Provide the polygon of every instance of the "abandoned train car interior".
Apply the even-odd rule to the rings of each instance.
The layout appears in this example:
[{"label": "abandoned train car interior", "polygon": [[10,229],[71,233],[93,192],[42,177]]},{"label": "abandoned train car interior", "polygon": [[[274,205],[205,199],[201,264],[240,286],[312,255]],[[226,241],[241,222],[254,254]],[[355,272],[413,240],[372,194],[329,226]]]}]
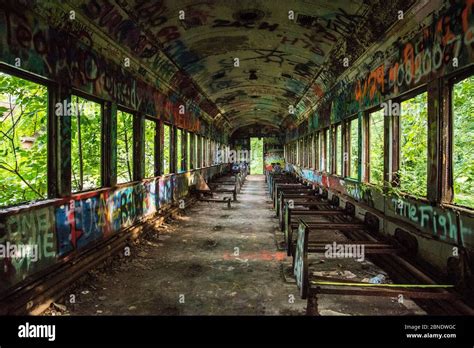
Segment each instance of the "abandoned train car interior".
[{"label": "abandoned train car interior", "polygon": [[[473,334],[455,323],[461,319],[471,323],[474,312],[474,0],[73,0],[1,0],[0,5],[0,318],[18,324],[4,335],[23,343],[42,334],[43,341],[59,339],[61,330],[42,331],[33,324],[68,325],[65,317],[90,318],[92,330],[117,316],[150,322],[184,316],[217,317],[247,316],[248,320],[296,320],[296,316],[320,326],[345,317],[352,326],[363,320],[392,320],[393,336],[405,342],[421,331],[426,341],[437,337],[453,344]],[[126,326],[117,326],[114,334],[126,338]],[[445,318],[429,328],[423,320]]]}]

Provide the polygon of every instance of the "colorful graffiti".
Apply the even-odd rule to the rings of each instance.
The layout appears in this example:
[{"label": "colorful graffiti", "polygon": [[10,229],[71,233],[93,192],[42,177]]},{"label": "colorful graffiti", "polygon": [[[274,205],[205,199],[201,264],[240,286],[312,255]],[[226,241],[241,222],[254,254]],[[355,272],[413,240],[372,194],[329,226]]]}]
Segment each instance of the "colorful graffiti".
[{"label": "colorful graffiti", "polygon": [[158,207],[162,208],[187,195],[195,175],[201,174],[208,180],[226,170],[227,165],[219,165],[194,171],[153,179],[114,189],[105,189],[75,195],[69,198],[43,205],[28,207],[23,211],[20,207],[13,212],[5,211],[0,212],[0,252],[10,246],[34,247],[37,252],[31,255],[24,255],[19,258],[5,257],[0,253],[0,292],[23,280],[27,277],[52,265],[60,258],[88,248],[96,242],[104,239],[147,218],[154,216]]},{"label": "colorful graffiti", "polygon": [[[164,88],[162,83],[143,75],[148,70],[141,66],[136,69],[129,68],[120,57],[128,57],[125,52],[110,53],[110,45],[98,39],[93,30],[85,24],[72,26],[68,24],[67,13],[59,13],[56,7],[49,8],[47,4],[38,4],[35,10],[50,19],[50,23],[43,22],[28,9],[11,4],[0,10],[0,27],[5,34],[0,39],[0,58],[13,66],[18,58],[21,63],[21,68],[43,76],[51,78],[106,100],[111,100],[135,110],[157,117],[162,117],[180,127],[199,133],[211,130],[202,128],[201,121],[206,113],[213,117],[219,112],[196,90],[189,92],[189,80],[176,69],[169,78],[170,86],[175,82],[176,88]],[[163,67],[169,65],[163,57],[158,55],[156,48],[134,25],[132,21],[104,11],[112,5],[105,2],[92,1],[82,9],[93,19],[113,33],[119,41],[145,62]],[[183,104],[187,104],[186,113],[180,113],[178,107]],[[214,134],[224,133],[221,131]]]},{"label": "colorful graffiti", "polygon": [[399,198],[392,198],[388,206],[389,210],[393,215],[401,217],[414,224],[420,229],[444,241],[455,243],[464,242],[471,242],[473,230],[468,223],[463,220],[463,218],[458,218],[453,211],[447,210],[418,202]]},{"label": "colorful graffiti", "polygon": [[19,248],[21,246],[31,248],[32,254],[21,254],[12,256],[4,255],[0,259],[0,291],[18,282],[23,280],[28,276],[49,266],[55,262],[57,254],[56,249],[56,236],[54,228],[54,215],[52,207],[46,207],[10,215],[11,216],[0,217],[0,244],[3,249],[15,246]]}]

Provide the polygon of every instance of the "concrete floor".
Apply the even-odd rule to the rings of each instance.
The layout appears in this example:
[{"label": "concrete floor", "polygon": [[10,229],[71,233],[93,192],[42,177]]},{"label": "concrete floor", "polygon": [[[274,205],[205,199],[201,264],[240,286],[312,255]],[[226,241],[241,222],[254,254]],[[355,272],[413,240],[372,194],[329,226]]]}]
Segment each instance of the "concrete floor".
[{"label": "concrete floor", "polygon": [[[230,211],[225,204],[200,202],[186,210],[186,214],[142,238],[131,250],[131,255],[116,257],[100,269],[89,272],[87,278],[77,285],[65,299],[69,299],[71,294],[75,296],[76,304],[54,305],[45,315],[304,315],[307,300],[298,300],[298,290],[288,271],[292,260],[277,246],[284,236],[279,230],[263,176],[250,174],[238,197],[239,202],[233,203]],[[322,315],[374,315],[381,314],[392,315],[423,314],[421,310],[410,301],[400,304],[394,299],[359,298],[356,302],[353,297],[322,296],[318,303]],[[364,269],[367,274],[377,274],[379,270],[369,263]],[[321,271],[327,270],[328,264],[322,264]],[[339,263],[334,267],[345,267]]]}]

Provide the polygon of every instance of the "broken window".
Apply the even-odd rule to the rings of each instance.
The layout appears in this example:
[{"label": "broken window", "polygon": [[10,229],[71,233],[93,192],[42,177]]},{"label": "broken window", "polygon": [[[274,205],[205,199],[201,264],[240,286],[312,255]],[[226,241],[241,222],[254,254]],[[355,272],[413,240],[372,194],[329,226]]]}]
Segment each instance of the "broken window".
[{"label": "broken window", "polygon": [[164,134],[163,155],[163,174],[169,174],[171,169],[170,170],[171,164],[171,128],[169,125],[165,124],[163,125],[164,129]]},{"label": "broken window", "polygon": [[350,160],[349,177],[358,179],[359,163],[359,132],[358,117],[349,122],[350,132]]},{"label": "broken window", "polygon": [[384,164],[384,109],[379,110],[369,114],[369,150],[368,148],[369,156],[369,182],[380,185],[383,184]]},{"label": "broken window", "polygon": [[182,130],[177,128],[176,133],[177,138],[176,143],[176,170],[178,173],[182,172]]},{"label": "broken window", "polygon": [[320,171],[324,171],[325,169],[325,160],[324,141],[324,134],[321,130],[318,137],[319,141],[318,149],[319,147],[319,163],[320,161],[319,169]]},{"label": "broken window", "polygon": [[186,166],[185,170],[187,171],[191,169],[191,134],[190,132],[186,132],[187,141],[186,146],[187,146],[186,157]]},{"label": "broken window", "polygon": [[101,105],[73,94],[71,97],[71,109],[72,113],[71,118],[71,184],[72,192],[78,192],[101,187],[101,132],[102,126]]},{"label": "broken window", "polygon": [[306,137],[306,146],[305,150],[306,156],[306,168],[310,168],[312,167],[311,162],[311,156],[312,152],[311,150],[312,136],[310,135]]},{"label": "broken window", "polygon": [[0,206],[8,206],[24,202],[47,198],[47,164],[48,90],[45,86],[0,72]]},{"label": "broken window", "polygon": [[335,174],[341,176],[342,174],[342,130],[341,132],[342,127],[341,124],[337,124],[335,128],[335,158]]},{"label": "broken window", "polygon": [[427,102],[427,93],[425,92],[412,98],[402,102],[400,106],[400,164],[399,173],[400,189],[404,192],[417,196],[426,196],[427,192],[427,153],[428,125]]},{"label": "broken window", "polygon": [[157,124],[155,120],[149,119],[145,119],[145,124],[144,128],[145,136],[144,158],[145,156],[144,169],[144,177],[146,178],[155,177],[155,144],[156,130]]},{"label": "broken window", "polygon": [[123,111],[118,111],[117,114],[117,183],[124,183],[132,181],[133,175],[133,115]]},{"label": "broken window", "polygon": [[209,156],[210,142],[208,138],[204,138],[204,150],[205,148],[204,155],[204,166],[209,166]]},{"label": "broken window", "polygon": [[452,162],[453,184],[453,202],[457,204],[473,208],[474,206],[474,107],[474,75],[453,85],[452,98]]},{"label": "broken window", "polygon": [[330,151],[331,149],[330,144],[331,140],[330,133],[330,129],[328,128],[324,131],[325,137],[325,171],[328,173],[330,173],[330,169],[331,155]]},{"label": "broken window", "polygon": [[315,131],[313,140],[314,152],[314,169],[319,170],[320,168],[320,164],[319,153],[320,155],[319,146],[319,133]]},{"label": "broken window", "polygon": [[195,140],[196,146],[195,145],[196,155],[196,168],[201,168],[202,166],[202,141],[200,136],[196,134],[195,136]]}]

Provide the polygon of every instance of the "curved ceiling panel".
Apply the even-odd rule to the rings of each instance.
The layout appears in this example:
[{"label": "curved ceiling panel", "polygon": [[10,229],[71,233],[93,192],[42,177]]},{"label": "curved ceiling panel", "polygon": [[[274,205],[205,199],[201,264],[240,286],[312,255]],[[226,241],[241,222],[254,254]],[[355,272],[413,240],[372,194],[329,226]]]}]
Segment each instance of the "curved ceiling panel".
[{"label": "curved ceiling panel", "polygon": [[[181,91],[186,91],[192,86],[190,93],[199,93],[217,111],[211,116],[227,121],[234,130],[244,125],[263,124],[284,127],[296,123],[298,118],[290,113],[290,104],[297,111],[306,109],[314,104],[344,70],[343,56],[353,61],[374,39],[379,37],[396,18],[392,10],[398,1],[392,1],[388,6],[384,0],[259,1],[193,0],[163,0],[159,1],[131,0],[82,0],[76,7],[88,15],[101,6],[103,14],[95,22],[110,36],[120,42],[125,36],[125,27],[117,25],[113,12],[117,7],[121,17],[125,14],[141,32],[146,33],[147,42],[153,42],[179,70],[169,81]],[[391,15],[379,15],[377,19],[369,18],[374,9],[385,11]],[[141,45],[139,36],[134,47]],[[360,37],[361,28],[364,28],[364,36]]]}]

